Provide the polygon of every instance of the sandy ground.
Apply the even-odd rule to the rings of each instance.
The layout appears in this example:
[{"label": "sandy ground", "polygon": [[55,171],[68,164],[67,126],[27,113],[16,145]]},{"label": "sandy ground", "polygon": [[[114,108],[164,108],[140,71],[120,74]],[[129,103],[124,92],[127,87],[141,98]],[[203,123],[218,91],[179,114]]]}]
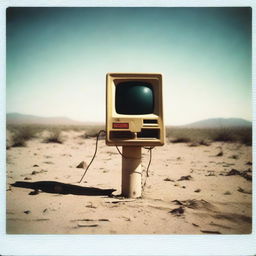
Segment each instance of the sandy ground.
[{"label": "sandy ground", "polygon": [[[97,156],[82,182],[78,183],[85,169],[75,167],[82,161],[89,163],[94,152],[95,144],[95,139],[84,139],[80,137],[81,132],[62,132],[65,139],[64,144],[48,143],[42,143],[42,139],[35,139],[28,142],[27,147],[14,147],[7,150],[7,196],[6,231],[10,234],[156,234],[247,234],[252,232],[252,183],[250,179],[252,166],[252,147],[233,143],[213,143],[209,146],[196,146],[192,147],[184,143],[168,143],[162,147],[154,148],[152,162],[141,199],[128,199],[108,196],[104,189],[115,189],[114,195],[119,195],[121,191],[121,158],[115,147],[107,147],[104,140],[100,140]],[[145,171],[149,158],[149,152],[143,148],[142,166]],[[48,181],[40,183],[34,183],[35,189],[25,187],[36,181]],[[17,187],[10,185],[16,182],[21,182]],[[93,190],[87,187],[94,187],[102,190]]]}]

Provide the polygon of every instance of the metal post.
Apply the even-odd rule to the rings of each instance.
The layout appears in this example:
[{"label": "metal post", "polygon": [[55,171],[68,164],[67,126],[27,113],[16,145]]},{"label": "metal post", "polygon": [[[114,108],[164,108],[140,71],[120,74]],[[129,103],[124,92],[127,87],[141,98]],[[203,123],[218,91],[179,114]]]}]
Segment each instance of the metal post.
[{"label": "metal post", "polygon": [[141,162],[141,147],[139,146],[123,146],[122,151],[123,149],[122,156],[122,195],[129,198],[136,198],[141,197],[142,190],[141,181],[142,177]]}]

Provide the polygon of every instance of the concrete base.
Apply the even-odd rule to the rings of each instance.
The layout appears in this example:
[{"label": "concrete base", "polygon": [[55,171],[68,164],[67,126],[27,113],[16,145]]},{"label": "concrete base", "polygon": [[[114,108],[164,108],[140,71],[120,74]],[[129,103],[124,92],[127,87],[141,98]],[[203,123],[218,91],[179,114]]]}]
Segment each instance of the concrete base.
[{"label": "concrete base", "polygon": [[139,146],[123,146],[122,153],[123,154],[122,159],[122,195],[129,198],[136,198],[141,197],[142,192],[141,179],[142,181],[141,159],[141,147]]}]

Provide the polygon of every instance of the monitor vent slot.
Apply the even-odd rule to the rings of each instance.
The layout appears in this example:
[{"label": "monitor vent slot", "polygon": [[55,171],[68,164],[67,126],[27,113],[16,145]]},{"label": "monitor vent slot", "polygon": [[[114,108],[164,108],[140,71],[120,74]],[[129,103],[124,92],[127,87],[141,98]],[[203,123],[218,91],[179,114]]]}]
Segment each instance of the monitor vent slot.
[{"label": "monitor vent slot", "polygon": [[158,127],[158,120],[156,119],[144,119],[143,122],[143,126],[146,127]]},{"label": "monitor vent slot", "polygon": [[156,119],[144,119],[143,122],[145,124],[157,124],[158,122],[158,120]]}]

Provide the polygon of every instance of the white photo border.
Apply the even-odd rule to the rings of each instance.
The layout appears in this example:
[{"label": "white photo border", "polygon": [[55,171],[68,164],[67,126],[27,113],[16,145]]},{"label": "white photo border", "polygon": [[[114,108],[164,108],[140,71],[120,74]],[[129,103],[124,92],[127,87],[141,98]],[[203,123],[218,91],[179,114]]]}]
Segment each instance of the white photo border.
[{"label": "white photo border", "polygon": [[[0,4],[0,31],[1,37],[0,44],[0,112],[0,177],[0,200],[1,204],[0,211],[0,254],[3,255],[160,255],[256,255],[255,216],[255,184],[253,181],[253,227],[252,234],[248,235],[8,235],[5,230],[6,222],[6,151],[5,147],[6,129],[5,125],[6,119],[6,67],[6,8],[11,7],[96,7],[252,7],[252,19],[253,23],[252,28],[253,42],[252,89],[253,119],[253,160],[255,157],[255,133],[254,133],[256,92],[255,85],[255,54],[256,50],[255,35],[255,22],[256,2],[252,0],[224,0],[220,1],[216,0],[195,1],[191,0],[144,0],[138,1],[117,0],[113,1],[103,0],[100,1],[92,0],[7,0],[2,0]],[[253,164],[253,179],[255,180],[255,169]]]}]

